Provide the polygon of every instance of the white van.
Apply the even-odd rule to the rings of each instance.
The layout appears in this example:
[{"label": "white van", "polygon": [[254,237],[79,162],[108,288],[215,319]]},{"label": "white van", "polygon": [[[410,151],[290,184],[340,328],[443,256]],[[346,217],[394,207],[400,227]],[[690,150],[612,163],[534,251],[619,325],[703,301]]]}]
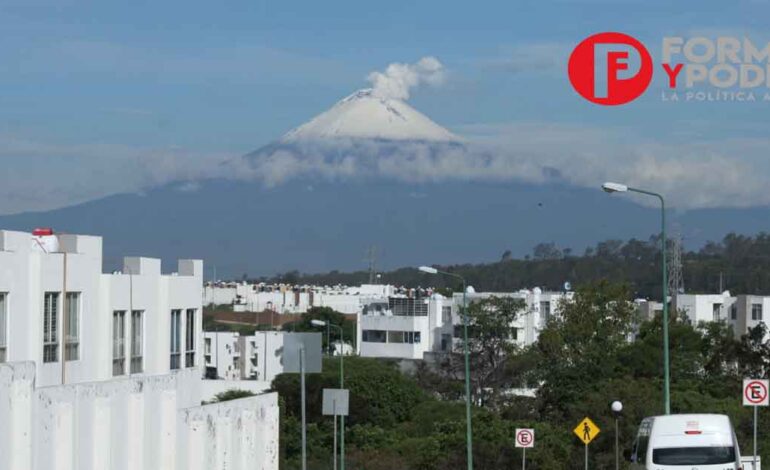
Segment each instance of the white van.
[{"label": "white van", "polygon": [[740,452],[733,428],[728,417],[724,415],[708,414],[680,414],[645,418],[642,422],[632,450],[631,461],[631,469],[650,469],[659,470],[687,468],[689,470],[735,470],[741,468]]}]

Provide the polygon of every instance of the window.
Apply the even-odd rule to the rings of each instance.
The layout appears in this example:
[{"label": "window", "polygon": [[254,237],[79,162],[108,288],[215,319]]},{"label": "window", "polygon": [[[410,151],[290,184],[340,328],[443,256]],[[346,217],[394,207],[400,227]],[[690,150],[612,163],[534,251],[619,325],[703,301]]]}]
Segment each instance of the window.
[{"label": "window", "polygon": [[631,461],[638,464],[642,465],[642,466],[646,464],[646,460],[652,423],[651,419],[644,419],[640,425],[639,431],[633,447]]},{"label": "window", "polygon": [[118,376],[125,375],[125,311],[113,311],[113,333],[112,337],[113,351],[113,376]]},{"label": "window", "polygon": [[404,343],[405,341],[405,336],[404,332],[400,331],[388,331],[387,334],[388,338],[387,339],[388,343]]},{"label": "window", "polygon": [[6,362],[7,358],[7,324],[8,320],[7,309],[7,293],[0,293],[0,363]]},{"label": "window", "polygon": [[386,343],[386,331],[382,330],[362,330],[362,341],[365,342]]},{"label": "window", "polygon": [[722,304],[716,303],[715,302],[712,306],[712,310],[713,322],[717,322],[721,321],[721,310]]},{"label": "window", "polygon": [[59,292],[47,292],[44,294],[43,329],[43,363],[57,362],[59,345],[58,340],[58,314]]},{"label": "window", "polygon": [[65,356],[67,361],[79,360],[79,329],[80,307],[80,293],[74,292],[68,292],[66,295],[66,313],[67,327],[65,331],[66,335],[65,350]]},{"label": "window", "polygon": [[387,331],[387,343],[398,343],[419,344],[421,340],[421,332],[401,331]]},{"label": "window", "polygon": [[445,325],[452,322],[452,310],[451,306],[443,306],[442,309],[442,321]]},{"label": "window", "polygon": [[139,310],[134,310],[131,314],[131,350],[130,373],[133,374],[143,372],[143,311]]},{"label": "window", "polygon": [[543,320],[544,325],[546,323],[550,320],[551,316],[551,303],[548,301],[542,301],[540,303],[540,307],[541,317]]},{"label": "window", "polygon": [[735,449],[731,446],[712,446],[710,447],[691,447],[663,448],[653,449],[653,464],[661,465],[680,466],[734,464],[736,461]]},{"label": "window", "polygon": [[186,309],[186,328],[185,343],[186,347],[185,366],[189,368],[195,366],[195,317],[196,309]]},{"label": "window", "polygon": [[428,304],[426,300],[421,298],[413,298],[391,297],[389,299],[389,308],[394,316],[428,316]]},{"label": "window", "polygon": [[171,311],[170,338],[170,369],[175,370],[180,369],[181,365],[180,363],[181,359],[180,353],[181,347],[181,339],[180,335],[181,323],[181,309],[175,309]]},{"label": "window", "polygon": [[406,332],[405,335],[405,342],[412,344],[419,344],[421,341],[421,333],[419,332]]},{"label": "window", "polygon": [[731,320],[735,321],[736,319],[737,321],[737,306],[734,302],[734,304],[732,304],[730,308]]},{"label": "window", "polygon": [[446,351],[450,349],[452,344],[452,335],[450,334],[442,334],[441,341],[441,349],[442,351]]},{"label": "window", "polygon": [[763,317],[762,304],[752,304],[751,307],[752,308],[751,312],[751,316],[753,321],[762,321]]}]

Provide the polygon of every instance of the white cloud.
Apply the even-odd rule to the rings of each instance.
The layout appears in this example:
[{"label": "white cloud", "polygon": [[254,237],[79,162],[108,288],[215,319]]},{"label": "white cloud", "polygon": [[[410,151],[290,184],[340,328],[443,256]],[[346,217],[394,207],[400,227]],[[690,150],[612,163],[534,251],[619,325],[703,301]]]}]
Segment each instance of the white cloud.
[{"label": "white cloud", "polygon": [[71,205],[118,193],[137,192],[173,181],[190,181],[204,177],[214,177],[220,175],[222,170],[220,163],[231,156],[220,154],[205,154],[178,148],[146,148],[109,144],[61,144],[44,142],[0,134],[0,159],[5,170],[0,173],[0,214],[52,209]]},{"label": "white cloud", "polygon": [[[298,145],[273,148],[234,162],[233,172],[240,178],[254,179],[269,185],[277,185],[294,178],[312,176],[333,179],[386,177],[409,182],[466,180],[475,181],[517,181],[540,183],[557,181],[579,186],[597,188],[605,181],[618,181],[666,194],[669,205],[684,209],[710,207],[743,207],[770,204],[770,191],[766,190],[765,175],[770,174],[770,164],[763,157],[770,144],[770,139],[733,139],[694,143],[663,143],[646,140],[623,128],[610,129],[588,126],[520,122],[501,125],[471,125],[457,130],[471,137],[467,145],[446,144],[437,146],[429,143],[405,142],[398,145],[373,141],[347,140],[308,142]],[[640,203],[649,204],[655,202],[640,198]]]}]

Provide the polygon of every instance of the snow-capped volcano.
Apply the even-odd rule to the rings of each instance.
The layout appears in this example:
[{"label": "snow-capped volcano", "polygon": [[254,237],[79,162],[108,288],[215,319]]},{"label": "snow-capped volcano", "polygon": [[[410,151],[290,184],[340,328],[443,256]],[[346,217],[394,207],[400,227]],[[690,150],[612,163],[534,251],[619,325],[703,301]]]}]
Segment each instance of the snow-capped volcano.
[{"label": "snow-capped volcano", "polygon": [[452,162],[465,157],[466,142],[396,97],[387,97],[377,93],[375,89],[364,89],[352,94],[304,124],[290,131],[278,140],[232,162],[235,172],[239,178],[257,180],[272,186],[300,177],[320,177],[326,179],[357,179],[363,177],[382,177],[413,181],[435,180],[437,166],[451,172]]},{"label": "snow-capped volcano", "polygon": [[378,96],[370,89],[364,89],[356,92],[338,102],[331,108],[315,117],[308,122],[286,133],[280,140],[287,143],[310,140],[344,138],[389,140],[400,141],[459,142],[459,138],[401,100]]}]

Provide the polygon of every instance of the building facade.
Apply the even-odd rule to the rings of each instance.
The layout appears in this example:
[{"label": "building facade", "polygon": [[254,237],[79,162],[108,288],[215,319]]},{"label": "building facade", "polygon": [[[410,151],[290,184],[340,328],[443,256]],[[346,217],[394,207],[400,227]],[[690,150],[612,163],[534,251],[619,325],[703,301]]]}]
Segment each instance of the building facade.
[{"label": "building facade", "polygon": [[174,273],[162,275],[160,260],[140,257],[125,258],[122,271],[102,273],[102,238],[93,236],[56,234],[48,228],[30,233],[0,230],[0,398],[0,469],[25,470],[138,469],[251,469],[278,470],[278,407],[275,393],[222,403],[201,405],[207,397],[203,379],[202,288],[202,260],[180,260]]},{"label": "building facade", "polygon": [[[446,298],[438,294],[411,297],[406,295],[391,296],[377,300],[371,300],[362,311],[359,324],[359,351],[361,356],[422,359],[426,353],[438,353],[451,351],[456,343],[461,340],[458,326],[463,324],[462,310],[463,293],[454,293],[452,298]],[[470,304],[492,296],[522,299],[523,309],[512,325],[516,332],[514,340],[520,347],[536,342],[540,332],[551,318],[558,315],[560,310],[559,302],[572,293],[552,292],[543,292],[539,288],[514,292],[467,292],[466,301]]]},{"label": "building facade", "polygon": [[160,260],[149,258],[125,258],[122,271],[109,274],[102,273],[102,238],[93,236],[44,234],[36,236],[25,232],[0,231],[0,359],[7,361],[33,361],[38,369],[36,376],[39,386],[107,380],[111,378],[136,374],[164,374],[173,370],[201,367],[202,321],[201,289],[203,265],[201,260],[180,260],[175,274],[161,274]]}]

